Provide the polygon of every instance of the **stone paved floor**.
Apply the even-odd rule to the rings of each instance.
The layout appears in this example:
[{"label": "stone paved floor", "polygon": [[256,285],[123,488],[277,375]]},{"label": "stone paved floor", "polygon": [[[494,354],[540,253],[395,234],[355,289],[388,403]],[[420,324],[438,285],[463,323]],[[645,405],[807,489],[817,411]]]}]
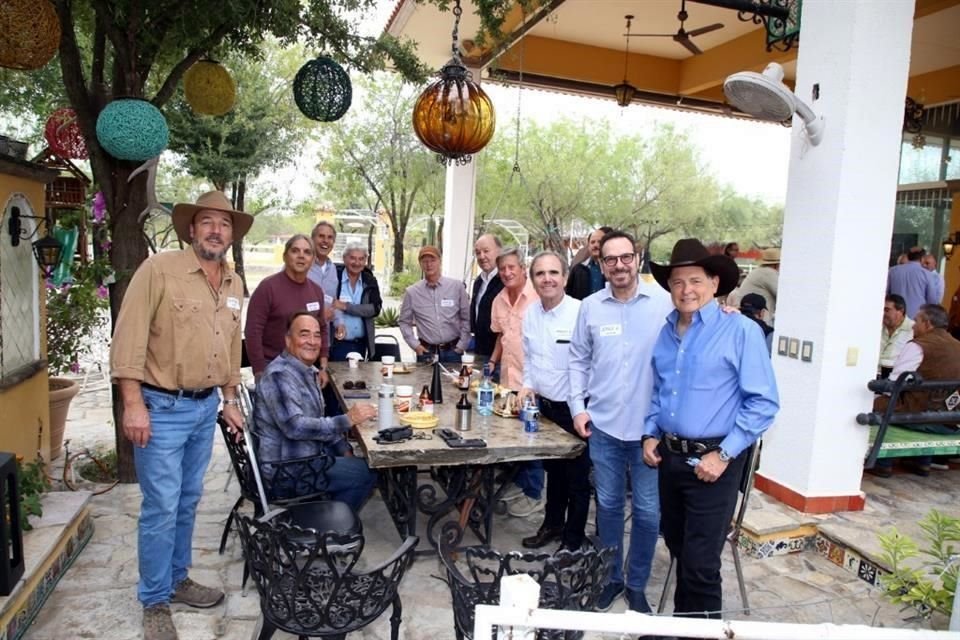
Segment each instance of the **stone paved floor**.
[{"label": "stone paved floor", "polygon": [[[125,640],[140,637],[141,610],[136,600],[136,521],[139,504],[139,487],[126,485],[91,499],[96,530],[91,541],[57,587],[26,636],[26,640],[61,640],[65,638],[99,638]],[[898,609],[884,602],[876,590],[813,552],[761,560],[743,558],[744,571],[753,614],[748,618],[741,611],[732,559],[726,550],[723,573],[727,617],[787,622],[870,624],[906,628]],[[174,618],[182,640],[251,639],[257,626],[258,598],[254,588],[244,596],[240,590],[242,568],[239,541],[234,534],[224,555],[217,554],[222,525],[239,492],[235,481],[224,492],[229,460],[218,437],[200,508],[194,542],[194,579],[226,589],[226,603],[209,610],[196,610],[174,604]],[[926,499],[955,514],[960,496],[955,470],[923,479],[907,476],[865,482],[869,497],[867,511],[822,518],[824,525],[853,530],[869,546],[873,533],[881,526],[915,519],[926,510]],[[401,639],[453,638],[450,598],[436,558],[419,558],[401,585],[404,611]],[[113,435],[107,387],[95,383],[74,402],[66,432],[72,446],[112,445]],[[375,496],[362,512],[367,542],[365,553],[369,563],[384,558],[400,543],[382,502]],[[539,518],[526,520],[497,516],[494,545],[502,549],[519,548],[519,539],[537,529]],[[660,544],[647,593],[652,604],[658,600],[669,560]],[[374,624],[350,637],[375,639],[390,638],[387,614]],[[624,611],[624,604],[619,601],[612,611]],[[288,634],[278,633],[275,638],[291,638]],[[759,503],[757,509],[772,508]],[[941,619],[936,627],[946,628]]]}]

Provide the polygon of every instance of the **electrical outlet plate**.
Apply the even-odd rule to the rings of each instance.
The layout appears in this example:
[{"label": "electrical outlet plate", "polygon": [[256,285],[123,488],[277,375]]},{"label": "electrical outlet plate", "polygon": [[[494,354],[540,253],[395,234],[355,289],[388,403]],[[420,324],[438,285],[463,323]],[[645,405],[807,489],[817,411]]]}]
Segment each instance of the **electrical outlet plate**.
[{"label": "electrical outlet plate", "polygon": [[786,356],[788,352],[788,348],[789,338],[785,336],[778,336],[777,351],[778,355]]},{"label": "electrical outlet plate", "polygon": [[797,338],[789,338],[789,346],[788,357],[796,359],[799,357],[800,344],[800,340]]},{"label": "electrical outlet plate", "polygon": [[801,347],[801,360],[807,362],[811,362],[813,354],[813,341],[803,341]]}]

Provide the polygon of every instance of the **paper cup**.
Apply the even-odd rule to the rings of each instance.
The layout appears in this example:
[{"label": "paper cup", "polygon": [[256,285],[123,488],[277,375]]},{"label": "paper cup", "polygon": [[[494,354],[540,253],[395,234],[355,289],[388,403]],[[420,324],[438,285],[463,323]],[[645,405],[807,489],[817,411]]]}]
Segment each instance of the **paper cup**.
[{"label": "paper cup", "polygon": [[361,354],[357,352],[350,352],[346,356],[350,369],[357,369],[362,358]]},{"label": "paper cup", "polygon": [[392,379],[394,374],[395,357],[386,355],[381,357],[381,365],[382,363],[381,372],[384,379]]},{"label": "paper cup", "polygon": [[408,413],[411,409],[413,391],[413,387],[409,385],[398,385],[396,388],[396,399],[397,411],[400,413]]},{"label": "paper cup", "polygon": [[475,359],[475,355],[471,354],[462,354],[461,357],[461,365],[467,367],[469,373],[472,374],[474,366]]}]

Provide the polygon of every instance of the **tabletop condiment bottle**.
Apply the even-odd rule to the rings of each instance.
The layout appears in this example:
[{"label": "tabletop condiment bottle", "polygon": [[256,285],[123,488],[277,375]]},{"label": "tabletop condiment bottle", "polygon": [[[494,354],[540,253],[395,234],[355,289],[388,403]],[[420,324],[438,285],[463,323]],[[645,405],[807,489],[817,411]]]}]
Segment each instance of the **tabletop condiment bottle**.
[{"label": "tabletop condiment bottle", "polygon": [[419,397],[420,410],[426,413],[433,414],[433,403],[431,395],[427,385],[425,383]]}]

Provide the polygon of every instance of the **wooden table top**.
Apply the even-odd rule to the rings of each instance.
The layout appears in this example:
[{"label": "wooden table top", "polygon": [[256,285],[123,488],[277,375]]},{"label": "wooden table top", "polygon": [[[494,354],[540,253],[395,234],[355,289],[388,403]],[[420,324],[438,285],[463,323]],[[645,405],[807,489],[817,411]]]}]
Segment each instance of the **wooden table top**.
[{"label": "wooden table top", "polygon": [[[525,433],[520,419],[495,416],[481,416],[474,406],[471,430],[460,432],[463,438],[484,438],[488,447],[479,449],[452,449],[430,429],[414,429],[414,436],[421,434],[430,435],[433,439],[413,439],[398,443],[382,445],[373,440],[378,431],[378,420],[374,419],[358,427],[361,445],[370,468],[385,468],[415,465],[442,466],[473,464],[483,465],[527,460],[576,457],[585,446],[582,441],[541,416],[539,432],[532,434]],[[329,367],[336,394],[345,412],[357,402],[377,404],[377,389],[382,382],[380,362],[361,362],[358,369],[349,369],[346,362],[330,362]],[[444,402],[433,407],[440,420],[438,427],[455,428],[455,406],[461,393],[454,384],[445,380],[443,395]],[[408,374],[394,374],[393,385],[411,385],[414,389],[414,396],[418,396],[424,385],[430,385],[432,378],[432,365],[421,364]],[[371,397],[367,399],[343,398],[342,383],[363,380]],[[399,425],[399,415],[395,409],[392,424]],[[415,366],[406,362],[407,367]],[[470,402],[475,405],[475,397]]]}]

